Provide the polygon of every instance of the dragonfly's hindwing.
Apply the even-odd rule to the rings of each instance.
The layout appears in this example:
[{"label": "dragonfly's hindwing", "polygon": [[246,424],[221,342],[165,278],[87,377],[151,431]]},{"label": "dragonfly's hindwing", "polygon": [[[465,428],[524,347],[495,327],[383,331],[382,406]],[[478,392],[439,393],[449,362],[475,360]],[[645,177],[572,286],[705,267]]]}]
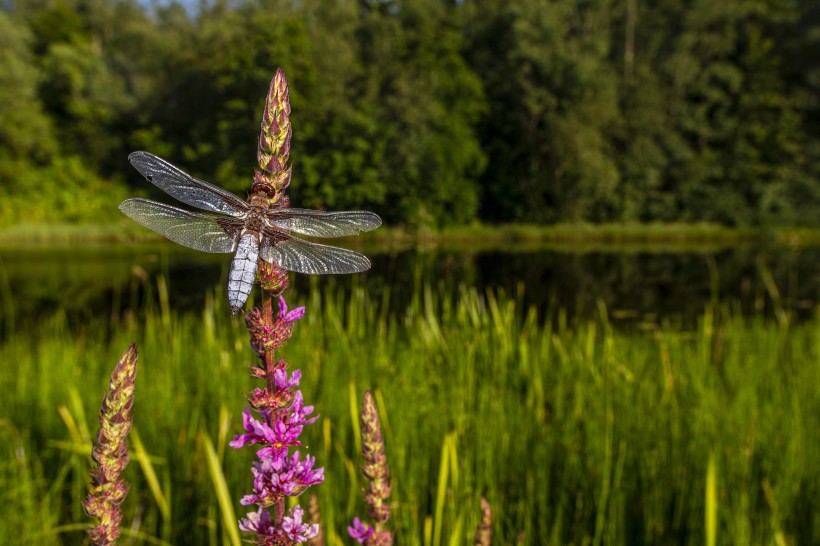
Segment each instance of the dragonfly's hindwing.
[{"label": "dragonfly's hindwing", "polygon": [[204,252],[221,253],[233,252],[241,225],[237,219],[190,212],[173,206],[140,198],[131,198],[122,202],[118,208],[125,214],[148,228],[181,245]]},{"label": "dragonfly's hindwing", "polygon": [[275,237],[271,230],[266,230],[260,254],[263,260],[277,265],[282,268],[299,273],[319,275],[324,274],[345,274],[366,271],[372,266],[367,257],[357,252],[347,249],[314,243],[291,236],[287,238]]},{"label": "dragonfly's hindwing", "polygon": [[233,314],[237,313],[248,299],[254,283],[258,261],[259,247],[256,237],[250,233],[245,233],[240,239],[234,258],[231,264],[228,281],[228,300]]},{"label": "dragonfly's hindwing", "polygon": [[269,224],[273,227],[315,237],[341,237],[355,235],[378,228],[381,224],[381,220],[378,215],[367,211],[352,211],[330,212],[291,208],[275,209],[268,212],[267,217]]}]

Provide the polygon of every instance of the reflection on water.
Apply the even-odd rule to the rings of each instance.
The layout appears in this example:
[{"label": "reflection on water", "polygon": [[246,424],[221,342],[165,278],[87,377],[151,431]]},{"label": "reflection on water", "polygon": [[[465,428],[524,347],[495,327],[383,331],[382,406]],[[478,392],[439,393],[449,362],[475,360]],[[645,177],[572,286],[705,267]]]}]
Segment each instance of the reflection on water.
[{"label": "reflection on water", "polygon": [[[355,284],[380,297],[385,287],[390,289],[391,309],[400,312],[419,287],[427,283],[454,291],[461,285],[523,293],[524,307],[536,306],[543,315],[546,310],[566,309],[570,315],[583,317],[598,313],[598,302],[602,302],[616,323],[666,320],[691,324],[713,297],[743,313],[770,313],[775,304],[793,312],[797,317],[810,315],[820,301],[820,248],[755,247],[692,249],[678,252],[660,249],[599,248],[595,249],[512,247],[503,248],[435,247],[390,250],[366,249],[373,262],[373,270],[361,275],[312,280],[298,275],[295,283],[296,297],[315,286],[348,289]],[[169,244],[137,247],[113,246],[11,248],[0,250],[0,315],[6,329],[10,322],[30,322],[39,316],[60,309],[79,320],[99,312],[116,314],[138,305],[161,275],[168,280],[171,306],[181,310],[201,308],[207,293],[218,287],[221,295],[231,256],[199,253]]]}]

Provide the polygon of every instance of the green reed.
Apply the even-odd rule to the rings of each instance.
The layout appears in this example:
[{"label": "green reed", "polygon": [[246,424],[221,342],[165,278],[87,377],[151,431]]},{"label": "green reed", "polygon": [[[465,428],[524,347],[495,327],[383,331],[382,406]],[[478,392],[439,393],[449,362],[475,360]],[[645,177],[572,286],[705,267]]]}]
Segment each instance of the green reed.
[{"label": "green reed", "polygon": [[[820,444],[820,317],[802,323],[738,317],[722,306],[706,308],[697,328],[686,332],[661,324],[649,329],[615,328],[602,307],[596,319],[572,321],[559,311],[544,317],[521,307],[519,296],[463,289],[457,295],[426,285],[405,309],[389,308],[390,295],[322,290],[291,294],[290,304],[309,308],[288,345],[286,357],[303,369],[302,389],[323,417],[303,439],[326,470],[327,480],[317,491],[327,544],[351,544],[345,530],[353,515],[364,513],[356,415],[365,388],[373,391],[382,424],[392,481],[392,508],[397,544],[438,546],[470,543],[481,515],[480,496],[492,505],[495,544],[705,544],[769,544],[780,539],[802,545],[818,541],[820,530]],[[253,359],[242,319],[231,318],[220,291],[209,298],[201,312],[176,312],[162,280],[154,297],[135,312],[76,323],[59,312],[37,323],[21,325],[0,345],[0,536],[15,536],[23,544],[81,544],[86,523],[81,505],[89,469],[90,433],[111,366],[128,343],[139,342],[141,371],[137,384],[132,462],[124,476],[133,486],[124,506],[124,535],[147,544],[230,544],[232,500],[248,489],[252,450],[226,450],[226,443],[239,428],[245,393],[254,385],[245,371]]]}]

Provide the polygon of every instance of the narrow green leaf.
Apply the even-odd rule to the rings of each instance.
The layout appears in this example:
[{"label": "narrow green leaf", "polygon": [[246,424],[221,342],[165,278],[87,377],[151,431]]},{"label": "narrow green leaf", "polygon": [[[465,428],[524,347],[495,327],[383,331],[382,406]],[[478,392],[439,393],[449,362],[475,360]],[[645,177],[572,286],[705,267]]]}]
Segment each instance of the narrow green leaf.
[{"label": "narrow green leaf", "polygon": [[241,542],[238,529],[237,518],[233,506],[233,502],[222,468],[221,462],[217,455],[212,442],[208,435],[204,432],[200,432],[200,436],[205,453],[208,469],[222,514],[223,524],[232,546],[240,546]]},{"label": "narrow green leaf", "polygon": [[130,438],[133,446],[135,457],[142,470],[157,505],[165,521],[169,521],[171,516],[170,506],[163,493],[156,473],[150,457],[143,445],[136,427],[132,427],[130,434]]}]

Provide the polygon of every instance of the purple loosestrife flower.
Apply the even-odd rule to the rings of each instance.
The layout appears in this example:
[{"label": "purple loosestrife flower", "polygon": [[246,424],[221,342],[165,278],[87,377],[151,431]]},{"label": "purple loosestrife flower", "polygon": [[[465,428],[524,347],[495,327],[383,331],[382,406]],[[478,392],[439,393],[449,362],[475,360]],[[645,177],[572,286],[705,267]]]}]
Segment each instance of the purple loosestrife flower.
[{"label": "purple loosestrife flower", "polygon": [[243,424],[247,434],[238,435],[228,444],[232,447],[237,448],[255,444],[263,444],[267,445],[258,451],[256,455],[262,459],[272,459],[277,470],[281,468],[289,446],[302,446],[298,438],[302,431],[305,424],[312,424],[318,417],[304,419],[313,411],[313,406],[302,406],[302,398],[301,391],[296,391],[294,396],[290,416],[286,419],[275,419],[273,427],[252,417],[250,409],[246,409],[243,415]]},{"label": "purple loosestrife flower", "polygon": [[303,317],[305,312],[305,307],[303,306],[297,308],[289,311],[285,299],[280,295],[278,303],[279,307],[279,316],[277,317],[277,321],[281,321],[288,325]]},{"label": "purple loosestrife flower", "polygon": [[372,394],[366,390],[363,400],[361,414],[361,438],[363,458],[362,471],[369,482],[369,487],[365,495],[365,501],[368,506],[368,514],[375,523],[371,526],[367,526],[354,517],[353,526],[347,528],[349,535],[360,543],[370,546],[391,546],[393,542],[393,534],[385,528],[391,514],[390,507],[387,501],[391,491],[389,479],[389,472],[379,418]]},{"label": "purple loosestrife flower", "polygon": [[[285,369],[286,361],[280,361],[276,363],[274,373],[274,384],[276,388],[273,393],[266,389],[257,388],[248,396],[248,400],[253,408],[259,410],[265,410],[285,408],[293,401],[294,394],[291,388],[298,386],[301,378],[301,374],[300,370],[295,370],[289,378]],[[263,368],[257,367],[252,369],[252,375],[259,378],[265,378],[268,374]]]},{"label": "purple loosestrife flower", "polygon": [[361,522],[358,517],[354,517],[353,524],[352,526],[347,526],[348,534],[355,540],[361,544],[365,543],[373,536],[374,532],[373,528]]},{"label": "purple loosestrife flower", "polygon": [[254,475],[254,494],[247,495],[240,500],[241,504],[248,505],[270,506],[287,496],[297,496],[304,492],[308,487],[322,482],[324,478],[324,468],[313,469],[315,458],[307,456],[301,461],[299,452],[295,451],[279,468],[275,467],[272,459],[263,459],[259,462],[254,463],[252,471]]},{"label": "purple loosestrife flower", "polygon": [[295,542],[302,543],[314,537],[318,534],[318,525],[314,524],[305,524],[301,522],[305,511],[298,505],[291,510],[291,515],[284,518],[283,529],[288,537]]},{"label": "purple loosestrife flower", "polygon": [[[287,371],[283,368],[279,368],[275,371],[274,378],[277,389],[284,390],[299,386],[301,378],[301,370],[295,370],[289,377]],[[300,308],[304,310],[304,307]]]},{"label": "purple loosestrife flower", "polygon": [[230,447],[239,448],[247,445],[262,444],[267,446],[257,451],[257,456],[261,459],[270,459],[277,469],[281,468],[287,455],[288,445],[301,445],[298,438],[303,427],[288,427],[284,422],[276,420],[273,427],[252,417],[250,409],[246,409],[243,415],[243,424],[248,433],[235,436],[234,440],[229,443]]},{"label": "purple loosestrife flower", "polygon": [[261,289],[275,296],[281,295],[289,285],[289,275],[287,270],[282,269],[275,265],[263,260],[259,260],[257,274]]},{"label": "purple loosestrife flower", "polygon": [[302,523],[304,511],[301,507],[295,506],[291,511],[290,516],[284,516],[282,527],[278,529],[272,522],[269,512],[261,508],[256,512],[249,513],[246,518],[240,521],[240,530],[254,533],[260,536],[259,544],[274,546],[304,543],[318,534],[318,525],[311,525]]},{"label": "purple loosestrife flower", "polygon": [[279,313],[273,324],[266,324],[262,311],[254,308],[246,317],[246,322],[251,338],[251,347],[261,356],[267,351],[272,351],[282,346],[292,335],[293,323],[304,316],[305,308],[299,307],[289,311],[284,299],[280,294],[278,303],[279,307]]},{"label": "purple loosestrife flower", "polygon": [[484,497],[480,497],[481,515],[481,519],[476,529],[475,537],[473,542],[474,546],[491,546],[492,542],[492,514],[490,505]]},{"label": "purple loosestrife flower", "polygon": [[314,423],[318,419],[318,415],[308,419],[305,418],[313,412],[314,407],[311,405],[307,406],[303,405],[303,396],[300,390],[296,390],[294,394],[293,401],[291,408],[291,412],[287,422],[292,426],[310,424]]},{"label": "purple loosestrife flower", "polygon": [[274,349],[279,349],[290,336],[294,323],[304,315],[304,306],[290,310],[281,294],[278,299],[278,314],[275,320],[266,321],[264,313],[254,309],[246,318],[252,344],[260,359],[267,365],[255,369],[253,375],[267,380],[266,388],[256,388],[248,397],[252,407],[260,415],[256,418],[249,407],[243,414],[243,427],[246,432],[235,436],[229,444],[237,449],[251,444],[263,446],[255,452],[259,460],[253,464],[253,492],[240,499],[243,505],[258,505],[258,511],[249,513],[240,523],[240,529],[257,535],[254,543],[268,545],[288,545],[304,542],[318,534],[318,524],[302,524],[303,510],[296,505],[289,516],[284,515],[284,497],[301,495],[308,487],[323,482],[324,468],[314,468],[316,459],[307,454],[303,460],[299,451],[290,452],[290,447],[303,446],[299,438],[305,426],[314,423],[319,416],[313,416],[314,406],[305,404],[302,392],[298,389],[301,378],[301,371],[287,372],[287,361],[280,359],[269,367]]},{"label": "purple loosestrife flower", "polygon": [[[241,498],[242,505],[259,505],[258,511],[249,513],[240,523],[240,529],[257,535],[254,543],[266,545],[288,545],[304,542],[318,534],[318,524],[302,523],[303,511],[299,506],[294,507],[289,517],[284,515],[284,497],[301,495],[308,487],[321,483],[324,479],[324,468],[314,468],[316,459],[306,454],[303,460],[299,451],[290,452],[291,447],[303,446],[299,438],[305,426],[314,423],[319,416],[313,416],[314,406],[305,404],[302,392],[298,388],[302,377],[299,369],[288,374],[286,361],[280,360],[264,372],[253,375],[267,379],[266,389],[257,388],[248,397],[259,416],[255,417],[249,407],[243,414],[243,427],[246,432],[235,436],[229,444],[237,449],[251,444],[263,446],[255,452],[259,460],[253,464],[253,492]],[[247,320],[252,340],[260,332],[271,337],[266,340],[258,338],[265,347],[259,357],[265,362],[272,362],[272,349],[281,347],[281,343],[269,343],[270,339],[286,340],[294,322],[304,315],[304,307],[289,310],[284,298],[279,296],[279,315],[270,325],[266,324],[263,316],[260,312],[257,319]]]},{"label": "purple loosestrife flower", "polygon": [[260,507],[257,512],[251,512],[247,514],[246,518],[240,520],[239,525],[240,530],[254,533],[265,536],[273,536],[276,530],[271,521],[270,513],[266,510]]},{"label": "purple loosestrife flower", "polygon": [[99,466],[92,471],[92,481],[89,494],[83,506],[87,515],[98,520],[98,524],[88,531],[92,544],[99,546],[115,544],[120,534],[119,526],[122,518],[120,507],[128,492],[128,484],[119,477],[128,464],[127,436],[130,431],[133,420],[132,408],[134,399],[134,386],[136,374],[137,356],[136,345],[132,344],[119,361],[112,374],[108,389],[102,403],[100,415],[100,427],[95,444],[92,450],[92,458]]},{"label": "purple loosestrife flower", "polygon": [[292,129],[289,118],[291,110],[289,99],[289,90],[284,72],[279,68],[276,73],[270,85],[262,120],[257,156],[260,169],[256,171],[253,185],[274,190],[274,194],[271,198],[272,203],[284,207],[288,207],[288,198],[284,195],[284,191],[290,183],[292,171],[291,167],[288,163],[291,145]]},{"label": "purple loosestrife flower", "polygon": [[[243,505],[257,505],[258,509],[239,521],[240,530],[256,534],[249,542],[269,546],[289,546],[308,541],[319,534],[319,523],[303,523],[304,510],[298,505],[285,514],[285,497],[301,495],[308,487],[323,482],[325,470],[314,467],[316,459],[306,454],[303,460],[299,451],[290,452],[291,447],[303,446],[299,438],[305,426],[314,423],[318,417],[312,415],[314,407],[305,404],[299,387],[301,372],[296,370],[289,374],[285,359],[275,359],[275,354],[291,336],[294,324],[305,315],[304,306],[289,310],[282,293],[288,286],[288,271],[260,259],[257,270],[257,278],[262,289],[262,309],[254,309],[245,316],[251,346],[261,362],[251,371],[251,375],[266,382],[265,388],[255,388],[248,396],[249,405],[259,415],[255,418],[250,408],[243,413],[244,434],[236,435],[230,445],[236,448],[252,445],[262,446],[256,453],[258,460],[253,465],[253,492],[240,499]],[[267,196],[273,208],[288,207],[288,198],[283,194],[291,180],[291,169],[288,164],[291,137],[289,93],[284,73],[280,68],[272,81],[266,101],[258,147],[258,168],[255,172],[252,193]],[[273,300],[278,297],[278,314],[273,317]]]}]

